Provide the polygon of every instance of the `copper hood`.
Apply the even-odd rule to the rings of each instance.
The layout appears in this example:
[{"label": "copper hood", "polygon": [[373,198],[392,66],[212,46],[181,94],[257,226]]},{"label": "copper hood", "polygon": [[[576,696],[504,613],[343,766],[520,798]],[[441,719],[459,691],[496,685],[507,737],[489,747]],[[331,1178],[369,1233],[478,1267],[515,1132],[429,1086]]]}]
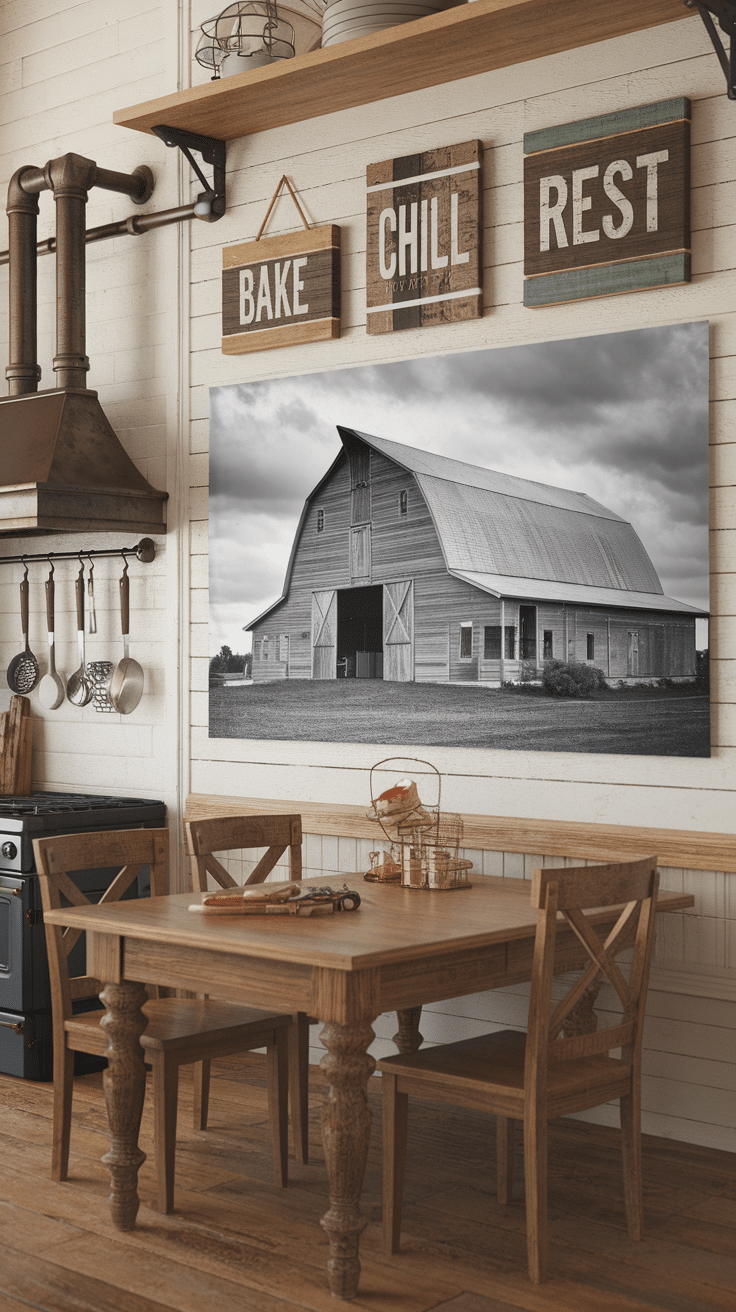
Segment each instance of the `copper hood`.
[{"label": "copper hood", "polygon": [[[94,162],[72,154],[49,162],[44,169],[28,166],[17,171],[10,183],[8,197],[10,265],[10,362],[6,370],[10,396],[0,399],[0,535],[119,529],[152,534],[165,533],[164,506],[168,493],[152,488],[126,453],[104,413],[95,392],[84,387],[89,363],[85,351],[85,209],[89,187],[96,185],[127,194],[138,204],[147,200],[153,187],[150,172],[143,167],[128,175],[98,168]],[[36,228],[40,191],[51,190],[56,204],[57,296],[55,370],[58,387],[38,393],[36,326]]]}]

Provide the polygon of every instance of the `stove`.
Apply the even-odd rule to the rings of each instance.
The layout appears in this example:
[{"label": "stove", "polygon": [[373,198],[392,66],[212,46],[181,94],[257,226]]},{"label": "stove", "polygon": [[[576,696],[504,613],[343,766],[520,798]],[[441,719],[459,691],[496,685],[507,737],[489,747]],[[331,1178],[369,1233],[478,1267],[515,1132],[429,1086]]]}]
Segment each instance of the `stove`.
[{"label": "stove", "polygon": [[[165,823],[165,804],[149,799],[70,793],[35,792],[25,796],[0,797],[0,1072],[32,1079],[52,1079],[51,1000],[40,894],[32,845],[33,839],[63,834],[145,827],[162,827]],[[116,873],[114,869],[77,871],[71,878],[91,901],[98,901]],[[84,935],[69,956],[73,974],[85,974]],[[126,896],[146,896],[151,889],[143,871]],[[78,1054],[77,1074],[83,1069],[99,1068],[101,1059]],[[82,1011],[100,1006],[96,998],[79,1000],[74,1009]]]}]

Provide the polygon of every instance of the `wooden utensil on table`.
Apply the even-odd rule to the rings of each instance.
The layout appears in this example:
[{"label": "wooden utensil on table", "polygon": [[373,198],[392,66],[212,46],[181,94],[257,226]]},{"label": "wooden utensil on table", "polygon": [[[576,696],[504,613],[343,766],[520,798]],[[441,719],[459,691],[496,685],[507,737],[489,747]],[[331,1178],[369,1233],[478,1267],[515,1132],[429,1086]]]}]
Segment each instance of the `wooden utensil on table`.
[{"label": "wooden utensil on table", "polygon": [[31,790],[32,752],[32,727],[31,708],[29,698],[22,696],[15,696],[11,698],[9,711],[0,715],[0,794],[26,796]]},{"label": "wooden utensil on table", "polygon": [[55,596],[54,567],[51,561],[50,575],[45,584],[49,658],[49,668],[47,673],[41,680],[39,687],[39,700],[42,706],[48,709],[56,709],[62,704],[65,694],[65,685],[61,676],[57,673],[55,663]]},{"label": "wooden utensil on table", "polygon": [[78,706],[86,706],[92,698],[93,691],[86,674],[84,622],[84,569],[80,561],[80,571],[75,583],[78,643],[80,666],[69,679],[66,686],[66,694],[69,701]]},{"label": "wooden utensil on table", "polygon": [[21,623],[24,645],[24,650],[11,661],[7,671],[7,681],[10,688],[17,693],[29,693],[36,685],[40,677],[40,670],[35,656],[30,650],[28,640],[29,616],[29,597],[28,568],[24,565],[25,573],[20,585]]},{"label": "wooden utensil on table", "polygon": [[109,685],[109,698],[116,710],[123,714],[129,714],[135,709],[141,698],[144,685],[144,673],[140,664],[129,656],[129,582],[127,560],[124,565],[123,574],[119,581],[121,613],[121,626],[124,649],[124,655],[114,671]]}]

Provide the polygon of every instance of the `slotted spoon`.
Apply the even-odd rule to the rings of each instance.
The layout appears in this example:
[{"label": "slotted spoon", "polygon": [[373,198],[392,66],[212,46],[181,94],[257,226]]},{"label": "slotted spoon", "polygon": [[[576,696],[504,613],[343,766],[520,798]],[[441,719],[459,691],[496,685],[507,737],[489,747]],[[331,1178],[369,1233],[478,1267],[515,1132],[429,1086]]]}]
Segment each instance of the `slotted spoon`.
[{"label": "slotted spoon", "polygon": [[25,573],[20,585],[21,624],[24,644],[24,650],[11,661],[7,671],[7,681],[10,688],[16,693],[25,694],[30,692],[40,680],[40,670],[36,657],[30,650],[28,640],[29,616],[29,597],[28,568],[24,565]]}]

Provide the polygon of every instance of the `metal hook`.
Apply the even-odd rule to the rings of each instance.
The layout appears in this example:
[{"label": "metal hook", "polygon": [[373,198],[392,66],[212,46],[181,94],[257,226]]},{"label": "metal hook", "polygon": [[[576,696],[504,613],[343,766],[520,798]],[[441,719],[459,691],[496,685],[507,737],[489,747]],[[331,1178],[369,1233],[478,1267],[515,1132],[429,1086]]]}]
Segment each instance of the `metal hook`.
[{"label": "metal hook", "polygon": [[51,554],[47,557],[50,568],[49,581],[52,581],[54,577],[55,569],[53,561]]},{"label": "metal hook", "polygon": [[24,577],[23,581],[25,582],[29,576],[29,572],[28,567],[26,563],[26,558],[24,555],[21,559],[21,563],[23,564],[24,572]]},{"label": "metal hook", "polygon": [[91,555],[88,554],[89,566],[89,574],[87,587],[89,625],[89,633],[94,635],[97,631],[94,590],[94,565]]}]

